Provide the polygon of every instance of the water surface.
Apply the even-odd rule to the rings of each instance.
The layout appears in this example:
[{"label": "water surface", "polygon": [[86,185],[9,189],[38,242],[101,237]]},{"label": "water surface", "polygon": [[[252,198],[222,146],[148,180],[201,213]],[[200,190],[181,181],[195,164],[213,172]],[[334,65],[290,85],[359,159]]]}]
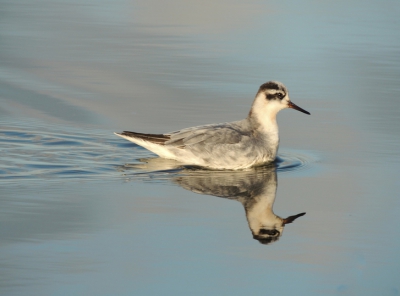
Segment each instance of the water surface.
[{"label": "water surface", "polygon": [[[5,295],[230,295],[267,294],[330,295],[400,295],[399,187],[400,45],[398,36],[400,4],[395,1],[345,2],[261,2],[234,3],[226,1],[199,3],[176,0],[165,3],[161,1],[0,1],[0,292]],[[258,87],[269,79],[285,82],[294,103],[311,112],[311,117],[292,110],[283,110],[278,117],[281,138],[279,157],[273,166],[238,172],[206,171],[155,158],[155,154],[115,136],[111,132],[125,130],[160,133],[196,125],[237,120],[246,116]],[[304,212],[304,216],[284,225],[281,220]]]}]

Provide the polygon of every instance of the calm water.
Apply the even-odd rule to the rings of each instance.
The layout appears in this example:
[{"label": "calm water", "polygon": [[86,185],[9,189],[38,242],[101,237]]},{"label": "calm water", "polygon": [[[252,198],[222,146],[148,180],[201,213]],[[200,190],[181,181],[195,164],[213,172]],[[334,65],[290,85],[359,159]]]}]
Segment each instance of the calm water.
[{"label": "calm water", "polygon": [[[282,295],[400,295],[400,186],[399,180],[400,150],[400,3],[396,1],[340,1],[266,2],[254,0],[241,3],[223,0],[216,2],[117,0],[110,1],[74,0],[57,1],[35,0],[6,1],[0,0],[0,294],[5,295],[244,295],[257,294]],[[113,135],[113,131],[129,130],[159,133],[202,124],[237,120],[245,117],[259,85],[269,80],[280,80],[286,84],[295,103],[311,112],[311,117],[289,109],[278,115],[281,139],[279,158],[273,166],[240,172],[213,172],[184,167],[175,162],[155,158],[152,153]],[[307,213],[284,226],[294,215]]]}]

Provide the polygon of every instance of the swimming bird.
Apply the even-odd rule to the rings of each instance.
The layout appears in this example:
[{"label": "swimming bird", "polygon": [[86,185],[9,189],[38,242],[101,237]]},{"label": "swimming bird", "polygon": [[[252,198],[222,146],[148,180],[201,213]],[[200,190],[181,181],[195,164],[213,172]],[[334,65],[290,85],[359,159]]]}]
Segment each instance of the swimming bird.
[{"label": "swimming bird", "polygon": [[260,165],[274,161],[276,157],[279,144],[279,136],[276,118],[278,112],[283,109],[290,108],[300,111],[306,114],[310,113],[291,102],[288,91],[282,82],[270,81],[261,85],[257,93],[247,118],[233,122],[197,126],[163,134],[150,134],[127,131],[115,134],[147,149],[164,158],[173,159],[188,165],[192,165],[216,169],[223,169],[238,170]]}]

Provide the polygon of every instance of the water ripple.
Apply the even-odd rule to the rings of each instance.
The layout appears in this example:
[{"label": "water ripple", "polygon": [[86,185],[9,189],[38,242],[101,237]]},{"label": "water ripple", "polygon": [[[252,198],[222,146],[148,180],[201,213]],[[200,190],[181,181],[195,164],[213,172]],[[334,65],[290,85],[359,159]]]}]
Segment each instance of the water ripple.
[{"label": "water ripple", "polygon": [[76,178],[80,179],[97,178],[101,176],[120,176],[115,167],[120,164],[138,157],[149,157],[151,153],[136,145],[130,143],[126,143],[115,137],[110,133],[90,132],[86,134],[82,131],[75,131],[61,132],[45,130],[35,131],[28,128],[7,127],[1,126],[0,131],[0,180],[41,179],[50,180],[64,178]]},{"label": "water ripple", "polygon": [[301,173],[305,172],[316,167],[311,164],[318,162],[318,158],[314,155],[309,152],[288,151],[280,152],[275,162],[277,165],[277,171],[283,173],[288,173],[292,172]]}]

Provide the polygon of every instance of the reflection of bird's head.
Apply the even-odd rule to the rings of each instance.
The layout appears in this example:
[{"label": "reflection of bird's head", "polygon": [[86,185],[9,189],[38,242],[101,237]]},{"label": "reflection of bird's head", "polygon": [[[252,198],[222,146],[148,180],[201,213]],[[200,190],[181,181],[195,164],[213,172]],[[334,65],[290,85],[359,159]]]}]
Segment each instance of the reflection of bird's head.
[{"label": "reflection of bird's head", "polygon": [[305,214],[304,213],[289,217],[284,219],[274,214],[272,209],[275,198],[277,186],[277,179],[276,168],[273,164],[272,166],[260,167],[242,171],[218,171],[190,170],[181,176],[174,179],[174,182],[186,189],[196,193],[205,194],[237,200],[244,206],[249,227],[253,235],[253,238],[258,240],[264,244],[268,244],[277,240],[282,235],[285,224],[291,223],[297,218]]},{"label": "reflection of bird's head", "polygon": [[269,244],[278,240],[282,234],[285,225],[291,223],[296,219],[306,214],[307,213],[301,213],[296,215],[290,216],[284,219],[281,218],[275,215],[274,214],[275,218],[271,217],[269,218],[269,222],[276,222],[272,225],[262,225],[257,229],[251,229],[253,234],[253,238],[257,240],[263,244]]},{"label": "reflection of bird's head", "polygon": [[278,240],[281,235],[281,232],[276,229],[269,229],[261,228],[258,233],[258,234],[253,233],[253,238],[259,241],[260,243],[265,244],[269,244]]}]

